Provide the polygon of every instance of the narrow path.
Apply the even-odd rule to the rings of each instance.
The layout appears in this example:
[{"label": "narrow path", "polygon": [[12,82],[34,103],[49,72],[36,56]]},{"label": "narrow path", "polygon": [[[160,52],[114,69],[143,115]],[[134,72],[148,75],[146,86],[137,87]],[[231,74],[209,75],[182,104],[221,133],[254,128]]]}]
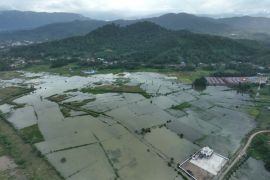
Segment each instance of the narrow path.
[{"label": "narrow path", "polygon": [[221,173],[219,179],[223,180],[225,176],[238,161],[246,154],[246,151],[254,138],[256,136],[259,134],[266,133],[270,133],[270,130],[262,130],[257,132],[256,132],[250,135],[250,136],[244,147],[240,150],[238,154],[228,167],[227,167],[225,171]]}]

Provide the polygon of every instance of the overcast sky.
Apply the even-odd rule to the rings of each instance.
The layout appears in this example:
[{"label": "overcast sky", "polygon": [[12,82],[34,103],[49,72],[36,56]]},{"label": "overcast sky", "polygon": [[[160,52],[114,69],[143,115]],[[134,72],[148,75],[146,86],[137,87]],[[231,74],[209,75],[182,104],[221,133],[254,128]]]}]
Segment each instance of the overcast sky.
[{"label": "overcast sky", "polygon": [[270,12],[270,0],[0,0],[0,10],[15,10],[34,11],[57,12],[73,12],[78,13],[95,18],[103,19],[122,18],[128,18],[148,16],[171,12],[184,12],[196,14],[219,15],[229,14],[250,15],[269,16]]}]

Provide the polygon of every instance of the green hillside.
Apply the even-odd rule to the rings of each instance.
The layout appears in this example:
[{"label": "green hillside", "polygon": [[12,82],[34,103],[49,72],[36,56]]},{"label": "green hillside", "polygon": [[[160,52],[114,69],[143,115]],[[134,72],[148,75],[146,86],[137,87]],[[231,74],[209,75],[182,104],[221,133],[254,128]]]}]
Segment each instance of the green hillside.
[{"label": "green hillside", "polygon": [[28,60],[35,59],[41,59],[45,61],[52,58],[64,60],[68,57],[69,61],[77,61],[86,58],[103,58],[109,61],[118,61],[148,64],[174,64],[184,61],[190,63],[207,63],[239,61],[244,62],[255,61],[259,59],[264,63],[264,57],[268,57],[268,47],[261,49],[261,45],[257,47],[256,42],[244,41],[237,41],[222,37],[198,34],[194,34],[187,31],[171,31],[149,22],[140,22],[125,27],[121,27],[114,24],[106,25],[84,36],[74,37],[62,40],[27,46],[14,48],[5,53],[5,57],[22,57]]}]

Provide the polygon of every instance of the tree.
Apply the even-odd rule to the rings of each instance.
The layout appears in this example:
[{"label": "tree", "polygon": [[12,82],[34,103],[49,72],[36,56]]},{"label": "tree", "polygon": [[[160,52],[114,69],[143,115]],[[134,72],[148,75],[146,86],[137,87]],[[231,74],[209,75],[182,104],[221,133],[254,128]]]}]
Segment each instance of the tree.
[{"label": "tree", "polygon": [[180,135],[181,140],[184,136],[184,134],[182,132]]},{"label": "tree", "polygon": [[206,89],[207,83],[207,81],[205,77],[202,77],[197,79],[193,82],[193,86],[195,90],[197,90],[201,91],[205,89]]}]

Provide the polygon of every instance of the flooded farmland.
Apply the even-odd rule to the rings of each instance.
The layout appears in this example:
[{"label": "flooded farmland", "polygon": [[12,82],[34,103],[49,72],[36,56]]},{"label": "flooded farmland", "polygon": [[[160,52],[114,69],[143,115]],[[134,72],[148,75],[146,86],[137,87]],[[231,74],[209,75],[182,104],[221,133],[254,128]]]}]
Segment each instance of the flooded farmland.
[{"label": "flooded farmland", "polygon": [[[161,74],[140,72],[136,73],[112,74],[102,74],[85,77],[76,76],[67,77],[43,73],[24,73],[25,79],[1,80],[0,84],[4,87],[19,86],[36,88],[33,92],[13,100],[14,103],[24,105],[15,109],[12,104],[7,103],[0,106],[0,110],[5,114],[8,121],[17,129],[22,129],[36,124],[45,140],[34,144],[38,149],[65,179],[141,179],[183,179],[175,170],[176,164],[183,161],[202,147],[209,146],[221,155],[229,157],[236,151],[245,135],[251,131],[256,125],[255,120],[241,109],[254,105],[249,96],[238,93],[226,87],[209,87],[202,92],[194,91],[190,85],[180,83],[175,79]],[[181,109],[172,108],[184,103],[189,105]]]}]

